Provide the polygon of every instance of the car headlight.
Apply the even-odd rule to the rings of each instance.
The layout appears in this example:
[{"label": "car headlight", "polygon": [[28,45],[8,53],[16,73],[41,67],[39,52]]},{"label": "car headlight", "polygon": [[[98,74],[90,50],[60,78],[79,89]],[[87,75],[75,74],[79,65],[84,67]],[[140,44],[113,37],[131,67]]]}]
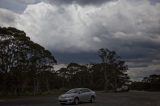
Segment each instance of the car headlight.
[{"label": "car headlight", "polygon": [[75,97],[73,96],[59,96],[59,99],[73,99]]}]

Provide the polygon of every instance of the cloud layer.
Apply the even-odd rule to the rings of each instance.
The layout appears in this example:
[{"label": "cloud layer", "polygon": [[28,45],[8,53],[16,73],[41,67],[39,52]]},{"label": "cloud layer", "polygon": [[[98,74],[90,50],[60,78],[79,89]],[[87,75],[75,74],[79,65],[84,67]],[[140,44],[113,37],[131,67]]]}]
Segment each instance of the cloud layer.
[{"label": "cloud layer", "polygon": [[[33,0],[26,3],[26,0],[22,0],[26,5],[26,7],[22,13],[16,13],[12,11],[4,9],[0,9],[0,26],[13,26],[25,31],[32,40],[44,46],[50,50],[59,53],[69,54],[82,53],[97,52],[98,49],[104,47],[113,50],[117,51],[127,62],[129,66],[132,70],[146,70],[145,68],[159,65],[160,61],[160,29],[160,2],[154,2],[154,4],[148,0],[99,0],[94,0],[95,2],[88,0],[76,0],[76,2],[72,2],[72,0],[62,0],[58,1],[63,5],[57,5],[57,2],[55,1],[51,3],[46,0],[40,0],[38,3]],[[157,71],[158,73],[157,69],[149,68]],[[137,71],[140,72],[144,71]],[[133,75],[132,73],[129,74]]]},{"label": "cloud layer", "polygon": [[100,5],[107,2],[114,1],[118,1],[116,0],[45,0],[51,3],[65,4],[69,4],[76,3],[80,5]]}]

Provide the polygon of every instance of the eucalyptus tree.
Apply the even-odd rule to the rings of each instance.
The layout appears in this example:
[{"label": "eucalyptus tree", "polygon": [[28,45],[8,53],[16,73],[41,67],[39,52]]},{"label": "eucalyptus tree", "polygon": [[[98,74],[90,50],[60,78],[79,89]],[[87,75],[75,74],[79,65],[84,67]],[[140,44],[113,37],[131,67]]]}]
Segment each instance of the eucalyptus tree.
[{"label": "eucalyptus tree", "polygon": [[82,65],[75,63],[71,63],[65,68],[60,68],[62,69],[58,70],[58,74],[61,78],[62,79],[62,83],[63,87],[71,88],[76,87],[90,87],[90,83],[92,82],[91,75],[91,74],[87,66],[86,65]]},{"label": "eucalyptus tree", "polygon": [[126,72],[128,68],[126,64],[125,65],[125,61],[121,60],[121,58],[117,55],[115,51],[111,51],[108,49],[100,48],[102,49],[99,49],[98,53],[100,58],[101,58],[103,66],[104,73],[104,77],[105,81],[104,88],[105,90],[116,89],[118,87],[120,87],[127,82],[129,78],[127,74],[124,73]]},{"label": "eucalyptus tree", "polygon": [[91,74],[92,75],[91,79],[92,81],[91,85],[90,85],[92,89],[101,90],[105,89],[104,88],[104,83],[105,81],[104,76],[104,72],[103,67],[104,69],[103,64],[92,64],[90,69],[91,71],[90,75]]},{"label": "eucalyptus tree", "polygon": [[15,28],[10,27],[6,28],[1,28],[0,26],[0,72],[1,73],[0,75],[3,76],[1,83],[3,87],[1,89],[17,93],[19,92],[23,92],[27,90],[33,91],[34,89],[34,93],[40,92],[38,91],[40,90],[39,85],[40,73],[43,71],[53,71],[53,64],[57,63],[54,57],[50,52],[38,44],[31,41],[29,37],[27,37],[24,31],[21,31]]}]

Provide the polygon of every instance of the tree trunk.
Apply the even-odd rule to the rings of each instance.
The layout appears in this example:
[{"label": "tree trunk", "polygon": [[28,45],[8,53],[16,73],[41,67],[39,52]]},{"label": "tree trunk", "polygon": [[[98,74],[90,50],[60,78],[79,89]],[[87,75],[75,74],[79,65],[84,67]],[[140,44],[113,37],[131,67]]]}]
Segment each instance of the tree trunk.
[{"label": "tree trunk", "polygon": [[109,85],[108,74],[107,76],[108,72],[107,74],[108,69],[107,71],[107,66],[108,65],[104,64],[105,68],[104,66],[104,75],[105,81],[104,90],[107,91],[108,91]]},{"label": "tree trunk", "polygon": [[107,74],[108,73],[104,72],[105,82],[104,90],[107,91],[108,91],[109,85],[108,76],[107,78]]},{"label": "tree trunk", "polygon": [[49,82],[47,78],[46,80],[46,85],[47,91],[50,91]]}]

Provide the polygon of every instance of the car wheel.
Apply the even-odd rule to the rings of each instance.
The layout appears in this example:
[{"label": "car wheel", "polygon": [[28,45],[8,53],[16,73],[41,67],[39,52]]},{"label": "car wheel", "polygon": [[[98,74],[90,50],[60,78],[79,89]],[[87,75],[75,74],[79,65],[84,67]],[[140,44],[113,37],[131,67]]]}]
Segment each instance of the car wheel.
[{"label": "car wheel", "polygon": [[77,105],[79,104],[79,99],[77,98],[74,99],[74,104]]},{"label": "car wheel", "polygon": [[95,97],[93,96],[92,95],[90,101],[91,103],[95,102]]}]

